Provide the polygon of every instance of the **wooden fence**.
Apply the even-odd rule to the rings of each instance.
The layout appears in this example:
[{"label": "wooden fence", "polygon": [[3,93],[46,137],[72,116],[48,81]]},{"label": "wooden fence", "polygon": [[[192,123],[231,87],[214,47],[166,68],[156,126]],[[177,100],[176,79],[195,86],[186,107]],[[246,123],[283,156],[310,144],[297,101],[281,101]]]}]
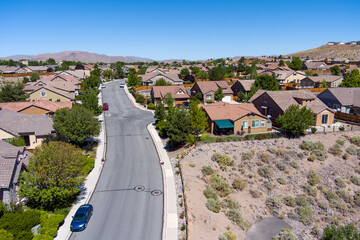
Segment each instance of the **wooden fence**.
[{"label": "wooden fence", "polygon": [[[32,72],[28,72],[30,73],[26,73],[12,74],[0,74],[0,77],[25,77],[30,76],[34,73]],[[54,75],[54,73],[52,72],[40,72],[35,74],[38,74],[39,76],[44,75]]]},{"label": "wooden fence", "polygon": [[360,123],[360,116],[344,113],[340,112],[336,112],[335,114],[335,118],[340,119],[346,121],[358,123]]}]

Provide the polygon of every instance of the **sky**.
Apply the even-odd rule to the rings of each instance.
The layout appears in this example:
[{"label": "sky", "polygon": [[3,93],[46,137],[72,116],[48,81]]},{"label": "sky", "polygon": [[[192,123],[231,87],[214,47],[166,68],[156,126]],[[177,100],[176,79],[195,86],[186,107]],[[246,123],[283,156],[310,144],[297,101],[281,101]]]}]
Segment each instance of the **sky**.
[{"label": "sky", "polygon": [[271,1],[261,0],[246,1],[238,0],[203,1],[195,0],[172,1],[174,0],[148,1],[144,0],[128,1],[104,0],[98,1],[86,0],[39,1],[33,0],[0,0],[0,57],[19,55],[35,55],[43,53],[53,53],[63,51],[84,51],[112,56],[133,56],[150,58],[155,60],[176,59],[198,60],[223,57],[276,55],[292,53],[318,47],[330,41],[360,41],[360,29],[359,20],[360,0],[327,1],[319,0],[275,0]]}]

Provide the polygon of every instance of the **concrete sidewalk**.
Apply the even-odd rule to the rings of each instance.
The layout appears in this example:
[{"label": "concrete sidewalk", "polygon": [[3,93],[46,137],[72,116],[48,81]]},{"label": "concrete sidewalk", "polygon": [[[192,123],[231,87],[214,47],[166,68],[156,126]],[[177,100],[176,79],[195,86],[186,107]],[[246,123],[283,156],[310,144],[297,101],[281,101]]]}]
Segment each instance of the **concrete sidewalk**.
[{"label": "concrete sidewalk", "polygon": [[[72,220],[72,216],[74,216],[76,211],[81,205],[86,204],[90,201],[92,195],[98,181],[104,162],[102,159],[105,159],[106,147],[106,134],[104,112],[97,118],[102,121],[101,126],[100,135],[96,138],[98,141],[98,146],[96,154],[95,164],[93,169],[86,178],[83,186],[80,195],[71,209],[64,221],[64,224],[59,228],[57,233],[56,240],[66,240],[70,238],[71,234],[70,228],[70,224]],[[102,92],[99,95],[99,105],[102,105]]]}]

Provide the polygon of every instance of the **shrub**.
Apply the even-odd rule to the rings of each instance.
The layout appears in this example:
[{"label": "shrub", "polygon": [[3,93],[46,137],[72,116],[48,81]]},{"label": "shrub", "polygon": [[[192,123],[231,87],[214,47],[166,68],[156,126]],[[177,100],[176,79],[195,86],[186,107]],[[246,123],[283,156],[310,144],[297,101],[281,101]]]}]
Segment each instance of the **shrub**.
[{"label": "shrub", "polygon": [[344,131],[345,130],[345,126],[341,125],[339,128],[340,131]]},{"label": "shrub", "polygon": [[297,195],[299,196],[296,196],[295,201],[298,206],[307,206],[308,204],[308,202],[305,196],[301,195]]},{"label": "shrub", "polygon": [[353,239],[353,240],[360,239],[360,233],[356,226],[353,225],[355,224],[350,224],[343,226],[339,226],[337,227],[333,225],[334,226],[327,226],[324,228],[323,237],[320,239],[327,240],[332,240]]},{"label": "shrub", "polygon": [[317,193],[317,189],[316,188],[311,186],[307,184],[306,183],[303,187],[306,193],[309,195],[316,197]]},{"label": "shrub", "polygon": [[312,127],[311,130],[311,131],[313,134],[316,133],[317,129],[316,127]]},{"label": "shrub", "polygon": [[85,157],[85,164],[83,168],[83,169],[86,174],[86,175],[90,173],[94,167],[95,163],[95,159],[94,158],[86,157]]},{"label": "shrub", "polygon": [[324,201],[320,201],[319,200],[318,205],[321,209],[326,210],[328,209],[328,203]]},{"label": "shrub", "polygon": [[4,229],[0,229],[0,239],[3,240],[12,240],[14,239],[14,235],[13,234],[9,232]]},{"label": "shrub", "polygon": [[220,178],[218,175],[212,175],[211,178],[210,183],[213,189],[217,191],[220,196],[223,197],[229,194],[230,192],[228,188],[228,183]]},{"label": "shrub", "polygon": [[137,94],[135,99],[137,103],[144,104],[145,103],[145,99],[144,95],[140,94]]},{"label": "shrub", "polygon": [[280,177],[281,178],[277,178],[277,182],[282,185],[286,185],[287,183],[287,182],[284,178]]},{"label": "shrub", "polygon": [[358,176],[352,175],[350,179],[352,183],[358,186],[360,186],[360,178],[356,177]]},{"label": "shrub", "polygon": [[147,109],[151,110],[155,110],[156,108],[156,106],[152,103],[151,103],[147,105]]},{"label": "shrub", "polygon": [[360,174],[360,166],[359,166],[355,168],[355,172]]},{"label": "shrub", "polygon": [[234,234],[230,231],[226,232],[222,235],[220,237],[219,235],[219,240],[235,240],[237,239],[235,234]]},{"label": "shrub", "polygon": [[296,169],[300,167],[299,166],[297,162],[293,161],[291,163],[290,161],[290,166]]},{"label": "shrub", "polygon": [[343,189],[338,189],[336,192],[337,195],[341,198],[345,198],[346,196],[347,195],[345,190]]},{"label": "shrub", "polygon": [[257,190],[250,189],[249,191],[250,195],[254,198],[258,198],[261,197],[262,194]]},{"label": "shrub", "polygon": [[221,209],[221,203],[211,198],[209,198],[206,204],[206,207],[211,211],[217,213],[219,213]]},{"label": "shrub", "polygon": [[282,171],[286,170],[286,166],[281,162],[277,162],[276,165],[277,168],[281,171]]},{"label": "shrub", "polygon": [[239,210],[237,209],[230,209],[226,214],[226,215],[229,219],[230,220],[236,224],[244,230],[245,230],[248,224],[247,223],[242,216]]},{"label": "shrub", "polygon": [[31,239],[34,240],[53,240],[54,238],[48,235],[42,234],[40,234],[35,236]]},{"label": "shrub", "polygon": [[189,166],[193,168],[197,166],[196,165],[194,162],[192,162],[188,164],[190,165]]},{"label": "shrub", "polygon": [[345,141],[340,139],[337,139],[336,141],[336,145],[337,144],[341,146],[344,146]]},{"label": "shrub", "polygon": [[347,153],[351,155],[357,155],[357,151],[355,147],[353,146],[349,146],[346,150]]},{"label": "shrub", "polygon": [[282,229],[280,233],[273,237],[274,240],[298,240],[298,239],[293,233],[291,229]]},{"label": "shrub", "polygon": [[203,192],[203,194],[207,199],[211,199],[209,198],[216,200],[217,200],[218,196],[216,191],[212,188],[211,187],[207,187]]},{"label": "shrub", "polygon": [[315,156],[315,160],[316,159],[320,161],[324,161],[327,157],[327,155],[325,151],[324,150],[320,150],[316,149],[317,150],[313,150],[311,153],[311,155]]},{"label": "shrub", "polygon": [[304,150],[311,151],[315,150],[319,150],[323,151],[325,149],[324,145],[320,142],[319,141],[314,143],[315,142],[308,141],[304,141],[300,144],[300,148]]},{"label": "shrub", "polygon": [[346,160],[351,156],[347,153],[346,153],[341,157],[345,160]]},{"label": "shrub", "polygon": [[276,154],[277,150],[276,148],[272,147],[268,147],[267,150],[268,151],[271,153]]},{"label": "shrub", "polygon": [[265,188],[269,190],[270,191],[274,189],[274,185],[270,182],[266,181],[264,183]]},{"label": "shrub", "polygon": [[243,191],[247,186],[247,182],[245,180],[238,178],[234,180],[232,184],[233,188],[238,190]]},{"label": "shrub", "polygon": [[263,177],[266,178],[267,178],[271,177],[272,173],[272,170],[267,166],[261,166],[263,167],[259,167],[258,170],[258,174]]},{"label": "shrub", "polygon": [[295,203],[296,203],[294,198],[291,196],[287,196],[283,198],[285,205],[293,207],[294,205],[295,207]]},{"label": "shrub", "polygon": [[342,152],[340,145],[336,144],[335,145],[329,148],[328,152],[335,156],[339,156],[343,153]]},{"label": "shrub", "polygon": [[279,199],[279,198],[275,196],[272,196],[267,198],[265,204],[266,202],[266,206],[273,210],[274,209],[279,209],[281,206],[281,199]]},{"label": "shrub", "polygon": [[249,152],[246,152],[242,153],[242,160],[251,160],[254,156],[255,152],[252,148]]},{"label": "shrub", "polygon": [[301,206],[296,209],[297,213],[299,217],[299,221],[306,225],[310,225],[312,222],[313,221],[312,216],[312,210],[310,206],[308,205],[306,206]]},{"label": "shrub", "polygon": [[226,169],[228,165],[229,166],[232,166],[234,162],[230,157],[225,154],[215,153],[214,153],[211,158],[213,162],[214,161],[217,162],[222,169]]},{"label": "shrub", "polygon": [[237,209],[239,208],[239,204],[233,200],[231,199],[224,199],[223,203],[222,201],[222,206],[226,208],[233,209]]},{"label": "shrub", "polygon": [[214,174],[214,170],[210,167],[212,166],[203,166],[202,168],[202,172],[204,176],[210,175]]},{"label": "shrub", "polygon": [[312,170],[310,170],[308,176],[308,181],[310,185],[314,186],[320,182],[320,178],[318,174],[316,174],[316,172]]},{"label": "shrub", "polygon": [[350,141],[351,143],[356,145],[360,147],[360,136],[355,136],[351,138]]},{"label": "shrub", "polygon": [[269,161],[270,156],[269,155],[265,153],[261,153],[259,156],[259,158],[262,162],[266,163],[270,162]]},{"label": "shrub", "polygon": [[346,184],[344,180],[340,178],[336,178],[335,181],[335,185],[340,188],[345,188],[346,186]]},{"label": "shrub", "polygon": [[324,192],[325,195],[328,200],[328,201],[335,200],[337,200],[335,201],[339,200],[339,196],[334,193],[330,190],[328,190]]}]

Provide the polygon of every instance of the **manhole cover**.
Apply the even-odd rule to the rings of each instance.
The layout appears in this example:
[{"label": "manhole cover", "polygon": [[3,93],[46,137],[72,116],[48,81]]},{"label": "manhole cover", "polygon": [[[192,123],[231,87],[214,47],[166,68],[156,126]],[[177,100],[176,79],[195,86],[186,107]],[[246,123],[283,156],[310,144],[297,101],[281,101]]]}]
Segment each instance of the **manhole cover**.
[{"label": "manhole cover", "polygon": [[154,196],[158,196],[162,194],[163,193],[159,190],[154,190],[150,193]]},{"label": "manhole cover", "polygon": [[140,192],[145,190],[145,187],[141,185],[139,185],[135,187],[134,190]]}]

